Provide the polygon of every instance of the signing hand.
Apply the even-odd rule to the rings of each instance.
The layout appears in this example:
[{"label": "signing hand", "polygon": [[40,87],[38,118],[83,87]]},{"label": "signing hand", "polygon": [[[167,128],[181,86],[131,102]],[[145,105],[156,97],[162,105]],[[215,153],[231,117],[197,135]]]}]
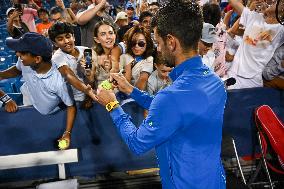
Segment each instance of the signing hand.
[{"label": "signing hand", "polygon": [[113,85],[118,88],[121,92],[123,92],[128,95],[132,93],[134,87],[131,85],[123,75],[124,74],[115,73],[111,73],[110,76],[111,76],[111,80],[115,80],[115,82],[113,82]]}]

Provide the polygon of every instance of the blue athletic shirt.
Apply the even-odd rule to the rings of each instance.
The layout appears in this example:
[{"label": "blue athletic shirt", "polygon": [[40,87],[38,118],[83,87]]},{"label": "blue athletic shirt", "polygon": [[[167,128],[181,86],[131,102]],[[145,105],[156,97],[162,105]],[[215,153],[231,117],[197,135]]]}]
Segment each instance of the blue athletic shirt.
[{"label": "blue athletic shirt", "polygon": [[141,106],[150,112],[138,129],[130,120],[130,116],[124,112],[120,106],[111,112],[111,116],[117,128],[123,139],[132,151],[137,154],[141,154],[155,147],[160,170],[160,174],[163,188],[170,189],[221,189],[226,188],[225,183],[225,176],[220,156],[221,148],[223,116],[227,96],[223,83],[207,66],[203,64],[200,56],[196,56],[185,61],[176,67],[170,74],[173,84],[158,92],[155,97],[151,96],[135,88],[130,96]]}]

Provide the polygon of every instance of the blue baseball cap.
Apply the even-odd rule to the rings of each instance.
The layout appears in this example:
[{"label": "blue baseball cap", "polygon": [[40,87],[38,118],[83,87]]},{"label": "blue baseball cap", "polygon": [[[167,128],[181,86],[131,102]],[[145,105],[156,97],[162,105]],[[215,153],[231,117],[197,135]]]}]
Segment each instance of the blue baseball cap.
[{"label": "blue baseball cap", "polygon": [[134,11],[134,5],[130,2],[129,1],[126,5],[126,9],[133,9]]},{"label": "blue baseball cap", "polygon": [[29,32],[24,34],[18,39],[7,39],[6,41],[6,45],[11,49],[15,51],[22,52],[28,52],[34,55],[36,55],[46,57],[51,57],[52,55],[53,48],[52,46],[52,42],[47,38],[40,34],[33,32]]}]

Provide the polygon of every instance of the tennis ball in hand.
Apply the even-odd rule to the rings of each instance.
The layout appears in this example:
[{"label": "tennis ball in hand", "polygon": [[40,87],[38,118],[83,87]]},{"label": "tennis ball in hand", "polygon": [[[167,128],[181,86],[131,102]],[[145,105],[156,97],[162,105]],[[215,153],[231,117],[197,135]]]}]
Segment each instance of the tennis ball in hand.
[{"label": "tennis ball in hand", "polygon": [[104,80],[100,85],[101,87],[107,90],[111,90],[112,88],[112,83],[108,80]]},{"label": "tennis ball in hand", "polygon": [[60,150],[66,149],[68,146],[68,141],[65,139],[60,139],[58,142],[58,146]]}]

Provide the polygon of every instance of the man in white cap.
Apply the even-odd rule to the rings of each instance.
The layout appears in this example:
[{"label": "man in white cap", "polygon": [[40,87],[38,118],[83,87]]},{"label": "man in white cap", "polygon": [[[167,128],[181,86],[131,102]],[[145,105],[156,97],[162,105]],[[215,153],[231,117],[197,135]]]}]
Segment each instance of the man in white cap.
[{"label": "man in white cap", "polygon": [[217,40],[217,36],[215,28],[212,24],[207,23],[203,23],[202,35],[200,40],[198,44],[199,53],[202,57],[202,59],[203,63],[207,65],[209,68],[213,68],[213,65],[215,58],[214,52],[212,50],[213,42],[214,44]]},{"label": "man in white cap", "polygon": [[116,17],[115,22],[119,27],[120,28],[126,25],[128,25],[128,20],[127,13],[122,11],[123,12],[119,12]]},{"label": "man in white cap", "polygon": [[119,12],[116,17],[115,22],[118,25],[119,29],[117,33],[117,36],[118,42],[122,42],[123,41],[123,37],[124,35],[131,27],[132,26],[128,25],[128,18],[127,13],[122,11],[123,12]]}]

